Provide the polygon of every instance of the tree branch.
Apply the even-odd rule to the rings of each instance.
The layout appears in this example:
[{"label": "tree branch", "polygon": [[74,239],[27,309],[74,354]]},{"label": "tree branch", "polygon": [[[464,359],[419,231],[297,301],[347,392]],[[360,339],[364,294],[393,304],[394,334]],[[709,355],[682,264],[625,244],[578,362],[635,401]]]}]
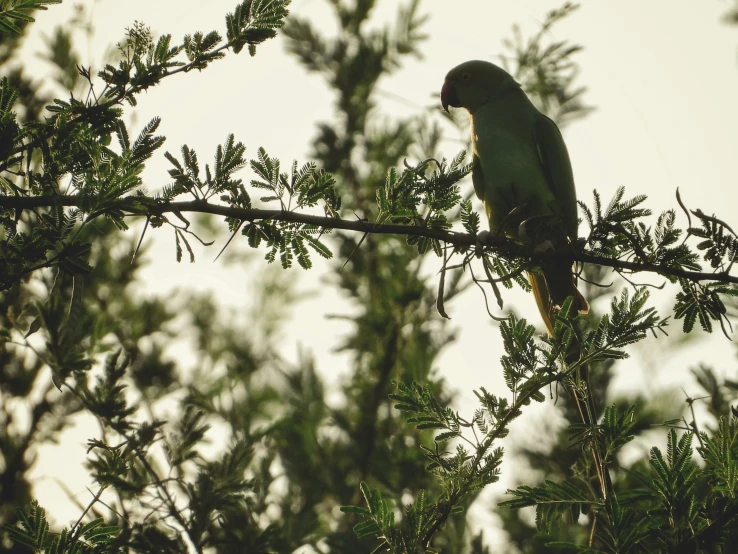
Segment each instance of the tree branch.
[{"label": "tree branch", "polygon": [[[148,216],[187,212],[213,214],[246,221],[272,220],[318,226],[328,229],[338,229],[363,233],[400,235],[430,238],[458,247],[467,248],[478,245],[478,238],[470,234],[409,225],[378,223],[372,223],[365,220],[348,220],[293,211],[251,208],[240,208],[210,203],[202,200],[158,203],[149,198],[130,196],[114,203],[107,203],[105,209],[114,208],[127,212],[131,215]],[[504,236],[490,233],[485,240],[485,246],[512,257],[526,258],[536,262],[564,261],[588,263],[636,273],[642,272],[657,274],[667,278],[683,278],[694,282],[710,281],[728,284],[738,284],[738,275],[732,275],[726,272],[704,272],[687,270],[661,265],[596,256],[586,252],[566,251],[536,253],[531,247],[517,242]],[[0,195],[0,208],[23,210],[42,207],[65,206],[76,207],[86,210],[96,206],[96,197],[76,195],[41,196],[25,197]],[[144,210],[140,207],[147,202],[152,202]],[[105,215],[102,210],[96,215]]]}]

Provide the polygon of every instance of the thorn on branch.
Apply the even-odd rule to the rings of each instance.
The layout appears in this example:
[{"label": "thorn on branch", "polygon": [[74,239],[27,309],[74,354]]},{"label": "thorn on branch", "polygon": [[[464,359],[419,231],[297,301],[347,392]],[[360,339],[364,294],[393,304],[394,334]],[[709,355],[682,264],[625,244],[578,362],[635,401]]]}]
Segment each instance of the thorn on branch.
[{"label": "thorn on branch", "polygon": [[217,261],[236,235],[240,230],[243,225],[244,221],[245,220],[240,220],[238,225],[227,241],[223,247],[214,259],[213,262]]},{"label": "thorn on branch", "polygon": [[133,263],[137,254],[139,251],[150,222],[150,216],[146,216],[146,221],[139,240],[137,245],[132,255],[130,263]]},{"label": "thorn on branch", "polygon": [[443,166],[441,162],[434,158],[429,158],[421,162],[416,166],[414,167],[407,163],[407,158],[403,158],[403,164],[406,169],[418,175],[422,175],[422,173],[426,166],[431,162],[435,163],[439,171],[443,173]]}]

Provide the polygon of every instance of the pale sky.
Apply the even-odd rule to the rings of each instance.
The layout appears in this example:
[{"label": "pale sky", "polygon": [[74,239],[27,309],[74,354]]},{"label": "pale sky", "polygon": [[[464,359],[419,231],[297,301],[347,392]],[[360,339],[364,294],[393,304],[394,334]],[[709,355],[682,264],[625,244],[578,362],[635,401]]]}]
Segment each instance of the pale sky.
[{"label": "pale sky", "polygon": [[[738,150],[738,30],[719,21],[731,4],[716,0],[621,0],[617,2],[589,2],[554,28],[550,38],[582,44],[586,49],[576,57],[581,67],[579,83],[588,87],[584,100],[598,109],[588,117],[567,127],[564,134],[573,164],[579,198],[590,203],[594,187],[608,200],[617,187],[624,185],[629,196],[645,193],[654,212],[677,207],[674,194],[678,186],[686,204],[736,223],[736,157]],[[332,119],[333,98],[319,76],[307,75],[278,38],[259,47],[256,57],[229,55],[200,74],[174,76],[141,97],[132,134],[154,115],[162,116],[160,132],[168,137],[164,149],[176,153],[184,142],[197,150],[201,162],[211,160],[216,146],[232,131],[247,147],[247,156],[254,156],[260,146],[287,164],[293,159],[306,162],[316,121]],[[437,100],[444,75],[451,67],[469,59],[499,60],[502,39],[510,37],[512,25],[520,23],[524,37],[534,33],[547,11],[560,6],[562,2],[545,0],[456,0],[452,3],[426,0],[421,9],[432,16],[424,30],[430,37],[421,48],[425,59],[413,60],[379,86],[389,94],[379,100],[381,113],[405,118]],[[125,28],[138,19],[150,26],[155,34],[167,32],[177,37],[197,31],[224,30],[223,15],[234,8],[235,0],[130,0],[123,2],[100,0],[94,8],[95,33],[89,44],[80,36],[83,63],[99,70],[102,49],[121,38]],[[436,364],[459,392],[458,408],[470,416],[475,406],[472,389],[482,386],[500,392],[504,387],[497,362],[502,352],[497,333],[486,315],[478,290],[472,290],[445,306],[461,338],[445,351]],[[197,264],[176,264],[171,233],[156,233],[146,280],[144,294],[166,294],[172,285],[216,289],[225,306],[247,297],[251,270],[211,261],[221,246],[199,251]],[[719,333],[677,357],[665,350],[665,343],[649,338],[640,364],[618,365],[616,383],[622,388],[654,387],[652,380],[697,391],[686,373],[699,359],[708,359],[719,369],[734,371],[735,350]],[[320,370],[333,381],[347,370],[345,359],[331,353],[345,327],[324,318],[325,313],[344,313],[349,309],[332,293],[299,303],[285,333],[314,350]],[[74,470],[84,458],[84,440],[97,431],[84,426],[64,436],[67,447],[39,457],[34,473],[41,478],[67,459],[66,473],[82,480],[68,486],[85,500],[85,472]],[[74,3],[68,1],[39,14],[34,36],[25,47],[27,63],[40,77],[47,67],[32,55],[41,49],[37,32],[66,21]],[[330,31],[335,25],[324,0],[294,0],[291,10]],[[162,150],[150,163],[145,175],[147,189],[154,190],[169,182]],[[319,290],[327,271],[318,263],[313,271],[290,270],[303,290]],[[532,298],[519,291],[504,299],[533,321],[538,316]],[[64,503],[64,494],[48,479],[37,493],[41,501]],[[378,21],[394,18],[397,2],[384,0],[374,17]],[[461,148],[457,140],[447,141],[443,153],[450,158]],[[296,359],[298,342],[286,342],[284,356]],[[669,307],[666,295],[656,302],[662,310]],[[505,483],[492,485],[497,493],[504,491]],[[450,140],[458,137],[449,129]]]}]

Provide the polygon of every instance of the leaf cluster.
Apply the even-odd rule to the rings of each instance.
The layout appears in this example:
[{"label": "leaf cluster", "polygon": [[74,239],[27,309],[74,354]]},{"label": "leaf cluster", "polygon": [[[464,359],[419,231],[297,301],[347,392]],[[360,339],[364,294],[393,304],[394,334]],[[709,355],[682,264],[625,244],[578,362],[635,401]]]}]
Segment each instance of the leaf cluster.
[{"label": "leaf cluster", "polygon": [[31,22],[35,21],[31,15],[34,10],[46,10],[48,5],[57,4],[61,3],[61,0],[2,0],[0,3],[0,32],[20,34],[21,29],[14,20],[19,20],[25,22]]},{"label": "leaf cluster", "polygon": [[[414,538],[413,547],[428,548],[433,536],[451,515],[463,509],[463,499],[499,479],[503,450],[494,444],[507,435],[510,423],[522,414],[522,408],[532,401],[541,402],[546,399],[542,389],[569,379],[584,364],[596,360],[624,358],[623,347],[644,339],[647,331],[655,331],[664,327],[665,321],[657,317],[651,308],[643,309],[648,293],[640,288],[632,298],[626,293],[612,303],[610,313],[603,316],[594,330],[582,336],[576,332],[576,317],[571,315],[567,305],[563,306],[555,324],[555,337],[537,341],[533,326],[511,314],[500,325],[505,353],[500,360],[511,399],[489,393],[483,388],[476,392],[480,405],[470,422],[438,402],[429,388],[416,384],[397,384],[397,392],[391,395],[396,408],[408,415],[408,421],[419,428],[437,430],[432,447],[422,446],[429,463],[427,467],[435,476],[443,492],[434,502],[423,493],[424,516],[419,519],[415,513],[413,521],[431,522],[421,541]],[[560,524],[566,513],[576,522],[580,513],[603,509],[603,501],[592,495],[591,489],[580,484],[549,482],[540,487],[524,486],[511,492],[516,498],[502,504],[512,508],[536,505],[539,529],[545,530]],[[357,533],[373,536],[392,552],[407,552],[399,539],[387,537],[416,537],[418,526],[403,519],[399,521],[377,491],[365,492],[366,508],[351,506],[344,510],[362,515],[365,519],[354,528]],[[633,408],[619,415],[615,406],[606,411],[602,424],[591,426],[573,426],[573,443],[605,453],[605,460],[611,461],[619,450],[632,439],[629,434],[634,424]],[[572,362],[569,354],[572,341],[582,341],[581,358]]]},{"label": "leaf cluster", "polygon": [[539,108],[561,126],[587,116],[594,108],[585,104],[582,98],[587,89],[583,86],[573,85],[579,73],[578,65],[573,59],[574,55],[583,49],[582,45],[570,44],[565,40],[548,42],[552,27],[580,8],[578,3],[564,2],[562,6],[548,12],[543,20],[537,33],[525,40],[518,25],[513,27],[514,38],[503,40],[503,45],[511,54],[502,56],[503,66],[511,72],[517,81],[523,84],[524,88]]},{"label": "leaf cluster", "polygon": [[245,0],[236,6],[234,12],[226,16],[226,39],[225,43],[218,31],[198,32],[185,36],[180,44],[172,44],[172,35],[163,35],[155,41],[150,29],[139,21],[127,30],[127,38],[117,46],[122,57],[117,66],[108,63],[97,75],[105,84],[101,97],[103,101],[119,103],[124,100],[132,105],[136,104],[135,96],[142,91],[160,83],[162,79],[176,73],[205,69],[210,63],[223,57],[227,48],[238,54],[246,45],[251,56],[256,54],[256,46],[277,35],[276,30],[282,27],[287,16],[290,0]]},{"label": "leaf cluster", "polygon": [[[501,506],[513,509],[536,506],[536,525],[544,534],[563,524],[564,518],[575,524],[581,513],[590,514],[592,528],[586,545],[551,540],[547,546],[565,551],[597,553],[698,552],[724,547],[728,542],[738,511],[734,491],[735,480],[736,430],[738,423],[734,417],[722,417],[714,434],[699,433],[701,446],[696,449],[704,464],[694,463],[693,432],[687,432],[679,436],[674,428],[668,432],[666,456],[657,446],[651,449],[648,467],[632,472],[640,487],[619,491],[604,502],[589,498],[571,481],[557,482],[547,481],[539,487],[521,486],[509,492],[515,498],[501,502]],[[614,406],[607,409],[602,424],[597,426],[598,440],[610,457],[632,438],[634,412],[632,407],[620,416]]]},{"label": "leaf cluster", "polygon": [[[709,216],[698,210],[691,210],[691,214],[697,217],[702,225],[701,229],[691,226],[684,231],[676,226],[676,212],[672,210],[665,211],[658,217],[655,227],[648,226],[643,219],[652,213],[641,206],[646,199],[643,194],[624,201],[624,188],[620,187],[606,208],[595,190],[593,210],[579,201],[590,231],[586,240],[587,252],[605,258],[633,261],[640,265],[651,267],[655,270],[701,271],[700,257],[713,268],[716,282],[705,283],[699,280],[680,277],[661,271],[672,282],[678,282],[681,288],[676,298],[675,318],[684,320],[683,328],[685,332],[691,332],[697,319],[704,331],[712,332],[712,321],[719,321],[724,331],[727,323],[725,297],[736,297],[735,287],[720,282],[720,275],[729,275],[738,250],[735,234],[727,223],[713,216]],[[677,192],[677,199],[692,224],[690,214]],[[693,246],[687,241],[694,238],[703,239]]]},{"label": "leaf cluster", "polygon": [[[238,5],[235,13],[227,16],[229,42],[223,43],[217,32],[187,36],[180,45],[173,45],[171,35],[164,35],[155,40],[150,30],[138,22],[127,30],[126,39],[118,45],[121,55],[117,67],[109,64],[98,74],[104,86],[98,91],[89,69],[77,65],[78,74],[90,84],[86,101],[71,94],[68,100],[56,99],[46,109],[51,115],[44,121],[30,121],[21,126],[13,109],[19,92],[6,77],[0,85],[0,169],[15,174],[19,179],[0,177],[0,192],[20,199],[36,196],[59,197],[63,181],[68,182],[68,189],[79,199],[78,208],[65,208],[61,201],[48,211],[34,210],[33,223],[28,230],[22,220],[23,210],[0,209],[0,220],[5,232],[0,248],[0,288],[5,289],[32,272],[45,267],[60,266],[74,275],[90,272],[86,257],[90,245],[79,240],[80,233],[91,220],[101,216],[110,219],[122,230],[127,229],[123,215],[147,213],[155,226],[163,223],[151,212],[156,203],[183,192],[202,191],[204,200],[213,194],[236,191],[240,182],[231,177],[243,164],[243,145],[234,143],[233,136],[217,151],[213,176],[207,166],[205,183],[197,182],[198,171],[196,153],[183,146],[184,165],[167,155],[176,168],[170,172],[176,183],[157,197],[148,196],[142,188],[140,175],[146,162],[166,139],[155,134],[160,122],[156,117],[144,127],[136,139],[132,140],[122,119],[121,102],[135,105],[139,93],[175,73],[205,68],[209,63],[223,56],[226,48],[239,50],[248,44],[250,50],[274,34],[283,24],[289,2],[285,0],[254,1],[248,0]],[[180,258],[182,241],[193,256],[186,238],[187,228],[175,230]],[[17,5],[11,2],[8,8],[26,9],[43,7],[44,1]],[[114,138],[118,148],[110,146]]]},{"label": "leaf cluster", "polygon": [[[367,507],[347,506],[343,509],[363,517],[355,532],[394,552],[434,551],[431,544],[484,486],[498,481],[503,453],[498,444],[527,404],[545,400],[544,390],[565,382],[574,387],[587,364],[626,358],[626,348],[666,325],[647,304],[645,289],[613,299],[609,313],[582,332],[566,302],[555,319],[555,337],[536,341],[534,326],[511,314],[500,326],[505,351],[500,361],[510,397],[477,390],[478,407],[469,421],[453,411],[437,385],[397,384],[392,399],[416,434],[382,414],[384,387],[398,368],[427,376],[442,339],[429,340],[426,286],[408,267],[416,251],[444,256],[444,273],[451,269],[441,233],[451,230],[457,213],[466,233],[478,235],[481,220],[459,193],[459,183],[470,171],[462,152],[450,161],[429,157],[414,167],[384,169],[399,161],[412,143],[406,124],[395,135],[367,133],[366,122],[378,77],[396,70],[403,56],[416,54],[422,20],[415,1],[400,9],[395,30],[365,30],[373,1],[361,0],[351,7],[333,2],[344,32],[332,43],[298,19],[288,32],[291,48],[309,68],[330,75],[346,118],[343,130],[323,125],[316,145],[326,153],[319,161],[337,176],[312,163],[284,167],[261,148],[250,162],[232,134],[216,150],[214,162],[201,167],[196,152],[184,145],[179,158],[167,153],[172,183],[154,197],[144,192],[140,176],[146,162],[163,144],[156,117],[132,140],[122,120],[122,103],[135,104],[136,95],[176,73],[203,69],[229,49],[251,51],[280,28],[286,15],[286,0],[242,1],[226,18],[227,42],[216,32],[194,34],[175,45],[168,34],[156,39],[144,24],[134,23],[119,46],[121,61],[98,72],[104,90],[94,89],[90,69],[77,69],[90,86],[87,99],[54,100],[46,121],[21,124],[14,111],[19,90],[4,79],[0,89],[0,145],[3,201],[2,286],[7,289],[41,268],[58,267],[58,285],[72,288],[65,304],[53,290],[48,303],[31,303],[20,319],[30,323],[26,338],[43,329],[48,340],[42,353],[57,386],[70,383],[78,402],[102,422],[103,436],[89,442],[89,469],[103,488],[116,491],[120,505],[152,525],[122,524],[121,533],[98,518],[67,533],[105,548],[116,534],[116,544],[144,552],[220,549],[283,550],[313,540],[302,536],[320,528],[320,511],[330,511],[330,502],[321,503],[315,489],[327,487],[348,504],[348,486],[325,475],[324,457],[348,458],[339,441],[316,440],[329,411],[334,432],[362,439],[352,459],[359,473],[389,483],[398,472],[396,499],[419,480],[411,461],[372,475],[369,462],[391,451],[377,435],[378,428],[399,429],[396,436],[420,443],[435,488],[419,489],[413,502],[395,511],[385,492],[360,486]],[[407,225],[409,248],[396,252],[385,243],[371,243],[363,269],[392,268],[387,278],[345,276],[343,283],[366,308],[347,344],[355,350],[361,372],[346,388],[355,419],[327,408],[318,379],[308,369],[287,377],[296,406],[282,406],[283,419],[264,428],[248,425],[234,436],[218,461],[207,461],[202,453],[214,414],[233,424],[240,417],[201,392],[193,390],[179,419],[138,421],[125,382],[131,358],[113,352],[94,381],[88,372],[93,363],[81,343],[83,276],[90,276],[93,242],[88,235],[93,219],[125,231],[127,215],[145,216],[151,227],[172,226],[179,260],[193,235],[183,209],[223,215],[234,237],[240,230],[252,248],[267,245],[266,260],[310,268],[310,249],[327,258],[333,255],[321,238],[341,222],[343,190],[359,203],[367,197],[375,201],[376,221],[366,221],[366,233],[391,225]],[[506,507],[536,506],[539,528],[545,532],[585,514],[595,523],[588,546],[552,543],[559,547],[591,552],[692,551],[718,542],[736,515],[735,421],[722,419],[717,432],[697,434],[704,469],[691,462],[693,433],[670,433],[666,456],[653,448],[642,491],[600,499],[584,481],[545,482],[543,486],[517,488]],[[676,228],[676,211],[666,211],[649,227],[643,195],[625,201],[622,188],[605,208],[596,192],[593,209],[581,204],[590,233],[564,253],[615,262],[621,274],[639,270],[661,273],[682,286],[675,313],[689,332],[697,320],[709,332],[713,321],[726,322],[723,297],[736,295],[730,286],[684,274],[700,269],[700,253],[718,281],[729,274],[738,251],[736,235],[724,221],[696,210],[684,212],[698,219],[702,227]],[[579,49],[560,42],[544,49],[542,39],[549,26],[574,9],[570,4],[550,14],[540,34],[529,44],[518,41],[519,67],[540,67],[542,72],[524,79],[541,99],[557,98],[562,119],[587,112],[571,89],[571,55]],[[501,302],[495,283],[525,286],[524,273],[546,262],[527,244],[504,240],[491,245],[455,246],[464,268],[480,253],[487,281]],[[601,452],[607,465],[632,438],[635,410],[621,412],[608,407],[601,423],[572,425],[572,444]],[[295,530],[264,517],[277,454],[286,471],[303,479],[279,506],[285,515],[297,512]],[[44,512],[34,505],[20,517],[14,540],[36,549],[48,541]],[[250,353],[237,349],[227,370],[242,379],[252,371]],[[369,169],[348,166],[359,144],[365,144]],[[259,394],[247,386],[247,403],[276,398],[273,390]],[[248,184],[235,174],[248,166],[254,174]],[[208,331],[202,341],[217,341],[223,333]],[[326,217],[306,213],[320,206]]]},{"label": "leaf cluster", "polygon": [[[400,174],[392,167],[387,173],[384,186],[377,189],[378,223],[390,222],[423,227],[439,230],[450,229],[451,223],[448,212],[457,206],[461,198],[457,183],[471,172],[471,165],[464,165],[465,153],[461,152],[449,163],[445,158],[440,162],[433,159],[426,160],[416,167],[408,168]],[[408,243],[416,245],[419,254],[423,254],[431,249],[440,257],[443,246],[440,241],[418,236],[408,236]],[[434,171],[427,171],[429,165],[435,166]]]},{"label": "leaf cluster", "polygon": [[11,540],[15,543],[25,546],[35,553],[60,554],[95,554],[103,552],[120,552],[113,545],[114,538],[119,531],[118,527],[111,525],[106,525],[103,518],[96,518],[85,524],[78,523],[70,528],[65,528],[55,537],[49,537],[49,524],[47,520],[45,510],[34,500],[28,510],[18,508],[16,512],[18,524],[5,526]]},{"label": "leaf cluster", "polygon": [[[268,486],[273,478],[269,458],[263,459],[256,452],[263,439],[262,433],[234,438],[217,460],[208,461],[203,454],[213,419],[211,410],[197,405],[194,397],[189,398],[180,417],[174,421],[147,420],[139,421],[139,409],[126,394],[126,377],[131,359],[114,352],[107,358],[103,372],[94,382],[86,372],[76,372],[72,389],[87,410],[98,419],[103,430],[102,437],[88,440],[88,469],[100,488],[71,531],[64,530],[51,544],[46,538],[48,526],[43,518],[43,510],[32,504],[29,516],[19,510],[19,525],[9,527],[11,540],[40,551],[47,547],[59,552],[181,552],[189,547],[199,552],[212,548],[228,551],[237,544],[255,549],[283,548],[284,534],[276,523],[263,525],[255,521],[255,514],[265,509]],[[103,526],[102,518],[94,517],[90,523],[80,524],[87,513],[98,514],[100,497],[105,490],[117,496],[116,508],[128,515],[116,526]]]},{"label": "leaf cluster", "polygon": [[354,526],[354,531],[359,538],[382,536],[384,540],[384,546],[389,548],[391,552],[421,552],[431,554],[439,553],[437,549],[423,546],[424,538],[431,527],[433,519],[426,516],[437,507],[426,505],[426,491],[420,490],[414,502],[406,506],[402,520],[402,525],[397,525],[395,513],[382,496],[380,489],[371,490],[366,483],[362,482],[360,486],[367,507],[353,506],[345,506],[341,508],[341,512],[354,514],[364,517],[363,521]]}]

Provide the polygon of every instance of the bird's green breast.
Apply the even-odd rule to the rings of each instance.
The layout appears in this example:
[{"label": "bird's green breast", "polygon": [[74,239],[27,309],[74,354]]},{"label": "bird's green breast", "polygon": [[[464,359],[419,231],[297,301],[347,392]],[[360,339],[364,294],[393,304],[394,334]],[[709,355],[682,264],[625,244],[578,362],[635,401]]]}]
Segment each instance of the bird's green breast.
[{"label": "bird's green breast", "polygon": [[521,91],[519,95],[515,94],[505,99],[482,106],[471,115],[472,146],[481,170],[483,200],[491,229],[501,231],[509,235],[517,234],[519,225],[522,221],[538,215],[546,215],[552,213],[553,192],[547,182],[534,137],[533,124],[537,112]]}]

